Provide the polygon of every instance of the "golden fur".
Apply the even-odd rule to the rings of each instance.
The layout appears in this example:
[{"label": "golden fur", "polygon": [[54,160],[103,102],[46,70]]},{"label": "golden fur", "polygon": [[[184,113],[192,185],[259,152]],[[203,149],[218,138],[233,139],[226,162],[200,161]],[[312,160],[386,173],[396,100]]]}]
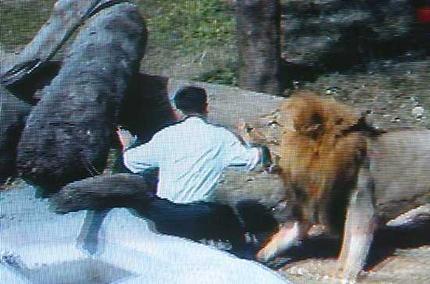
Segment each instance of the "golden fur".
[{"label": "golden fur", "polygon": [[297,213],[302,220],[324,225],[331,229],[334,223],[341,225],[341,220],[332,220],[342,216],[332,216],[336,214],[344,215],[345,206],[339,209],[337,204],[346,204],[345,200],[339,202],[336,198],[347,198],[347,191],[355,181],[360,164],[366,154],[366,137],[362,132],[353,130],[359,123],[361,116],[353,109],[345,105],[330,99],[323,98],[311,92],[300,92],[293,95],[282,104],[280,124],[283,128],[280,151],[280,158],[279,165],[281,169],[281,176],[291,197],[297,200],[301,205]]},{"label": "golden fur", "polygon": [[326,99],[309,92],[301,92],[286,100],[281,107],[281,124],[283,128],[279,164],[287,195],[283,210],[276,214],[286,214],[286,221],[257,254],[257,259],[266,262],[311,234],[312,225],[318,225],[335,233],[340,233],[343,227],[343,241],[339,256],[338,271],[333,274],[344,282],[355,281],[365,264],[375,231],[381,224],[414,208],[428,203],[430,194],[430,178],[428,166],[430,162],[430,130],[412,130],[392,131],[385,133],[368,125],[365,120],[351,108],[341,103]]}]

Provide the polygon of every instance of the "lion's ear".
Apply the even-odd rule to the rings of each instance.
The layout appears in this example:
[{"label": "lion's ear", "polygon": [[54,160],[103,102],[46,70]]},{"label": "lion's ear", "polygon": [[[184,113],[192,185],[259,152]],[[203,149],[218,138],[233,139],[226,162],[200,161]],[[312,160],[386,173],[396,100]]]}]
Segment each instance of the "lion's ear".
[{"label": "lion's ear", "polygon": [[368,118],[367,114],[362,114],[356,121],[355,123],[346,128],[342,129],[342,133],[344,134],[352,132],[356,132],[358,131],[365,132],[369,135],[379,135],[386,132],[384,131],[386,130],[378,128],[372,125],[372,122],[368,120]]},{"label": "lion's ear", "polygon": [[335,119],[334,124],[334,132],[338,134],[344,133],[353,128],[360,123],[360,117],[358,116],[353,116],[349,115],[348,117],[339,117]]},{"label": "lion's ear", "polygon": [[336,135],[340,135],[345,132],[359,124],[362,116],[354,109],[352,107],[333,101],[328,103],[324,113],[327,118],[328,127]]}]

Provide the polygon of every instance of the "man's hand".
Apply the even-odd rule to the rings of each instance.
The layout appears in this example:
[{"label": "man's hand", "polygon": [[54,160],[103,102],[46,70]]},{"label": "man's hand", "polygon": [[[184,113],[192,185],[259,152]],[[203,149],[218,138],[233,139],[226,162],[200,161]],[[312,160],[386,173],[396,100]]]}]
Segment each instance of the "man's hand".
[{"label": "man's hand", "polygon": [[128,148],[135,142],[137,138],[131,134],[128,130],[118,127],[116,131],[123,150],[127,149]]},{"label": "man's hand", "polygon": [[254,127],[242,119],[241,118],[237,124],[236,123],[236,128],[239,135],[248,145],[251,144],[267,144],[267,139],[265,135]]}]

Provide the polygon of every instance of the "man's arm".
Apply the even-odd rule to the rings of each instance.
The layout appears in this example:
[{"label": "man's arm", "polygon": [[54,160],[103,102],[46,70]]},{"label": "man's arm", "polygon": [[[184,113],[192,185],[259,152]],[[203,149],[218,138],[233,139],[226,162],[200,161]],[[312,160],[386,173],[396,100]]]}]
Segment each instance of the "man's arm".
[{"label": "man's arm", "polygon": [[118,128],[117,131],[117,133],[121,147],[122,152],[126,151],[128,149],[136,142],[137,138],[137,137],[132,135],[129,131],[122,128]]},{"label": "man's arm", "polygon": [[268,169],[271,165],[271,158],[270,151],[267,146],[249,143],[245,143],[241,138],[231,133],[229,134],[227,139],[228,141],[226,144],[226,156],[227,166],[232,167],[240,167],[248,170],[261,169],[259,168]]},{"label": "man's arm", "polygon": [[123,158],[124,164],[128,169],[134,173],[141,173],[150,168],[158,167],[160,159],[160,155],[159,146],[155,140],[153,139],[147,143],[141,145],[133,148],[130,148],[137,139],[128,132],[128,131],[120,129],[117,132],[122,148],[123,152]]}]

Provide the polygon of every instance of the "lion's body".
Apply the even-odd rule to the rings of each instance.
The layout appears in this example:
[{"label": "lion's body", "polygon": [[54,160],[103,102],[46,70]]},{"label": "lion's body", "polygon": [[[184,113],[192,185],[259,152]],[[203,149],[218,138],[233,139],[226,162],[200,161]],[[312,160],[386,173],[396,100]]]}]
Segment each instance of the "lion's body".
[{"label": "lion's body", "polygon": [[343,104],[308,93],[302,93],[286,100],[281,107],[282,118],[280,122],[283,128],[279,165],[287,196],[285,213],[291,218],[256,256],[265,262],[307,235],[312,225],[322,225],[332,232],[340,232],[344,228],[343,244],[339,257],[344,279],[354,279],[364,265],[374,232],[378,225],[430,201],[430,130],[398,130],[390,132],[380,131],[370,126],[351,108]]},{"label": "lion's body", "polygon": [[430,130],[400,130],[383,134],[376,139],[371,139],[368,144],[368,155],[370,162],[370,170],[375,186],[375,204],[377,214],[380,220],[385,222],[416,207],[424,204],[430,202]]}]

